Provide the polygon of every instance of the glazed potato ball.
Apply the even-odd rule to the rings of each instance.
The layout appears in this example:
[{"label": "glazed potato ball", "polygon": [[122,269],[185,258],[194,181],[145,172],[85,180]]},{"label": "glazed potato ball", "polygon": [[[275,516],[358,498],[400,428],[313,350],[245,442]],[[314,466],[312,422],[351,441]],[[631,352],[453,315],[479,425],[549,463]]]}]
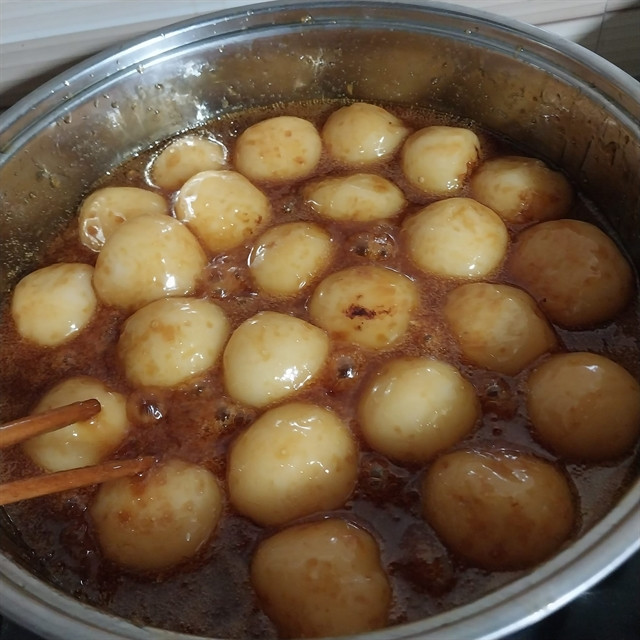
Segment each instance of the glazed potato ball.
[{"label": "glazed potato ball", "polygon": [[90,419],[74,423],[60,429],[33,437],[23,443],[23,450],[36,464],[47,471],[53,472],[93,465],[102,461],[117,448],[127,435],[130,427],[126,412],[126,397],[110,389],[99,380],[88,376],[78,376],[63,380],[43,396],[31,414],[35,414],[76,402],[96,398],[101,406],[101,411]]},{"label": "glazed potato ball", "polygon": [[630,451],[640,435],[640,384],[628,371],[608,358],[584,351],[555,355],[538,367],[529,377],[527,391],[527,407],[534,432],[543,443],[560,456],[577,461],[600,462],[616,458]]},{"label": "glazed potato ball", "polygon": [[419,358],[397,358],[389,361],[379,368],[364,389],[358,405],[358,419],[364,438],[372,448],[395,460],[403,462],[427,462],[439,452],[451,446],[466,436],[473,428],[480,415],[479,402],[473,386],[452,366],[442,361]]},{"label": "glazed potato ball", "polygon": [[183,224],[168,216],[144,215],[132,219],[122,224],[105,244],[97,259],[93,279],[93,283],[99,298],[106,304],[128,310],[135,310],[156,299],[173,296],[183,296],[192,292],[206,264],[206,257],[196,238]]},{"label": "glazed potato ball", "polygon": [[414,187],[427,194],[434,196],[453,196],[460,192],[466,181],[469,173],[478,161],[480,154],[480,142],[476,134],[468,128],[444,126],[431,126],[416,131],[404,143],[401,156],[401,165],[404,175]]},{"label": "glazed potato ball", "polygon": [[174,191],[180,188],[189,178],[203,171],[223,169],[226,165],[227,151],[224,145],[216,140],[195,135],[185,135],[171,141],[153,160],[149,170],[149,177],[151,182],[161,188],[170,191]]},{"label": "glazed potato ball", "polygon": [[271,206],[268,198],[243,175],[234,171],[225,170],[215,171],[211,170],[198,173],[187,181],[179,191],[175,203],[176,218],[185,223],[211,253],[236,247],[257,233],[271,218]]},{"label": "glazed potato ball", "polygon": [[504,451],[459,450],[441,456],[429,467],[422,481],[421,492],[423,515],[447,547],[471,564],[489,571],[515,570],[531,567],[548,558],[560,548],[573,531],[576,520],[576,509],[572,487],[564,473],[551,463],[529,454]]},{"label": "glazed potato ball", "polygon": [[233,443],[228,460],[228,485],[230,501],[238,511],[263,526],[280,525],[298,518],[318,512],[342,507],[354,489],[358,473],[358,450],[350,430],[335,413],[321,407],[304,403],[288,403],[269,410],[263,414]]},{"label": "glazed potato ball", "polygon": [[409,218],[402,224],[402,230],[407,242],[408,253],[413,262],[426,272],[446,276],[473,279],[486,277],[498,268],[504,259],[508,244],[508,232],[500,217],[489,208],[471,199],[454,197],[433,203]]},{"label": "glazed potato ball", "polygon": [[123,364],[127,379],[136,386],[149,386],[172,387],[189,380],[213,367],[221,354],[230,331],[229,322],[221,308],[214,303],[204,300],[180,297],[156,300],[141,308],[128,318],[123,327],[118,343],[118,354]]},{"label": "glazed potato ball", "polygon": [[393,156],[410,131],[400,119],[381,107],[366,103],[355,103],[336,110],[330,115],[322,129],[322,139],[329,155],[334,159],[347,166],[360,166],[374,164],[388,159]]},{"label": "glazed potato ball", "polygon": [[277,116],[257,123],[246,129],[239,137],[236,144],[234,160],[236,169],[251,180],[258,181],[282,181],[297,180],[306,177],[314,171],[320,159],[322,151],[322,141],[319,133],[312,123],[302,118],[291,116]]},{"label": "glazed potato ball", "polygon": [[568,180],[559,172],[551,170],[543,161],[532,158],[516,156],[507,156],[490,159],[483,163],[472,175],[469,183],[472,197],[489,207],[504,219],[514,223],[537,222],[561,218],[567,215],[572,203],[573,193]]},{"label": "glazed potato ball", "polygon": [[296,295],[316,278],[329,262],[334,252],[334,248],[331,235],[319,225],[309,222],[291,222],[272,227],[257,239],[252,249],[248,262],[252,277],[261,291],[271,296],[284,297]]},{"label": "glazed potato ball", "polygon": [[517,374],[538,357],[556,346],[557,340],[554,332],[532,298],[525,292],[515,287],[485,283],[469,283],[456,288],[448,295],[444,308],[444,316],[457,340],[463,355],[476,365],[494,371],[511,375]]},{"label": "glazed potato ball", "polygon": [[309,310],[313,322],[326,330],[335,338],[373,349],[383,349],[395,343],[405,335],[419,298],[416,286],[410,278],[393,270],[372,265],[366,265],[347,268],[332,274],[320,282],[310,299]]},{"label": "glazed potato ball", "polygon": [[143,475],[108,481],[101,485],[89,509],[94,528],[103,554],[110,560],[128,569],[139,571],[160,571],[181,563],[195,555],[214,533],[222,513],[224,501],[222,491],[214,475],[205,468],[175,458],[154,467]]},{"label": "glazed potato ball", "polygon": [[15,288],[11,302],[11,314],[17,330],[21,336],[39,345],[47,347],[55,347],[73,338],[89,324],[95,315],[98,303],[92,283],[94,268],[89,265],[80,263],[59,263],[36,270],[20,280]]},{"label": "glazed potato ball", "polygon": [[519,281],[538,301],[548,318],[555,323],[569,328],[580,328],[609,321],[629,303],[634,287],[631,267],[612,239],[597,227],[589,223],[577,220],[563,219],[540,223],[521,232],[516,240],[510,262],[513,274]]},{"label": "glazed potato ball", "polygon": [[232,334],[223,352],[223,373],[225,385],[229,393],[235,400],[253,407],[262,407],[290,396],[314,379],[322,369],[329,353],[329,338],[323,330],[301,319],[279,312],[263,311],[243,322]]},{"label": "glazed potato ball", "polygon": [[169,211],[168,203],[162,195],[143,188],[118,186],[101,188],[90,194],[81,205],[78,218],[79,236],[82,243],[89,248],[95,251],[100,251],[106,241],[123,222],[137,216],[147,214],[161,214],[168,215]]},{"label": "glazed potato ball", "polygon": [[276,626],[281,636],[293,638],[348,636],[378,629],[388,624],[391,601],[391,589],[387,575],[381,563],[378,546],[374,538],[364,530],[335,517],[311,523],[293,526],[277,533],[259,544],[251,564],[251,582],[263,609]]},{"label": "glazed potato ball", "polygon": [[349,176],[329,177],[308,185],[304,190],[304,197],[318,214],[324,217],[336,220],[357,221],[363,222],[390,218],[396,216],[404,208],[406,201],[403,192],[388,179],[374,174],[358,173]]}]

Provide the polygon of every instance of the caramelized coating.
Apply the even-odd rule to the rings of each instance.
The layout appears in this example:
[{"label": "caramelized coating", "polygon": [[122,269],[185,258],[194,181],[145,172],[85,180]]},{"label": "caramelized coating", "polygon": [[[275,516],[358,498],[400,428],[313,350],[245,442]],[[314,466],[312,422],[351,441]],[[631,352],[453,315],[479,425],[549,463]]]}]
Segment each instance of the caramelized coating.
[{"label": "caramelized coating", "polygon": [[279,525],[318,512],[342,507],[354,489],[358,471],[357,445],[349,429],[335,413],[321,407],[304,403],[289,403],[274,408],[261,415],[233,444],[229,454],[227,467],[229,493],[232,504],[242,513],[263,526]]},{"label": "caramelized coating", "polygon": [[538,222],[566,217],[569,211],[573,200],[573,191],[568,181],[562,173],[552,170],[542,161],[534,158],[515,156],[504,156],[487,160],[472,174],[469,185],[472,197],[489,207],[504,219],[514,223]]},{"label": "caramelized coating", "polygon": [[322,139],[329,155],[342,164],[353,167],[359,167],[375,164],[391,158],[400,146],[410,131],[400,119],[381,107],[366,103],[355,103],[335,110],[328,118],[322,130]]},{"label": "caramelized coating", "polygon": [[556,347],[557,339],[551,327],[533,300],[526,292],[508,285],[497,285],[486,283],[469,283],[456,288],[448,295],[444,310],[444,315],[465,357],[476,365],[490,370],[512,375],[518,373],[538,357]]},{"label": "caramelized coating", "polygon": [[423,479],[421,491],[424,516],[446,545],[457,555],[473,565],[491,571],[510,570],[533,567],[557,551],[570,535],[576,523],[576,509],[572,487],[563,473],[551,463],[528,454],[503,451],[482,451],[460,450],[443,455],[430,466]]},{"label": "caramelized coating", "polygon": [[316,522],[294,526],[279,532],[260,543],[253,558],[251,568],[251,582],[265,611],[275,624],[282,637],[298,638],[344,636],[375,630],[387,624],[391,602],[391,590],[388,578],[381,564],[378,546],[374,538],[366,531],[335,517]]},{"label": "caramelized coating", "polygon": [[510,263],[513,274],[539,303],[542,309],[552,322],[570,328],[586,327],[611,320],[630,302],[634,287],[631,267],[611,238],[593,224],[577,220],[563,219],[538,224],[521,232],[515,243]]},{"label": "caramelized coating", "polygon": [[234,162],[237,170],[251,180],[258,181],[279,181],[298,180],[308,176],[314,171],[320,159],[322,151],[322,142],[319,133],[312,123],[302,118],[291,116],[277,116],[254,124],[241,133],[235,147]]},{"label": "caramelized coating", "polygon": [[92,283],[94,269],[90,265],[79,263],[58,263],[35,271],[24,277],[15,288],[11,303],[11,313],[17,329],[21,336],[41,346],[53,347],[63,344],[85,329],[96,313],[98,302]]},{"label": "caramelized coating", "polygon": [[107,482],[100,486],[89,511],[102,551],[107,558],[124,567],[137,571],[160,571],[181,563],[195,555],[216,529],[223,510],[224,498],[215,476],[205,468],[175,458],[153,468],[142,476],[123,478]]},{"label": "caramelized coating", "polygon": [[563,458],[584,462],[602,462],[616,458],[629,452],[640,435],[640,383],[621,366],[609,359],[593,353],[574,352],[555,355],[536,368],[529,377],[527,388],[527,405],[534,432],[543,443]]},{"label": "caramelized coating", "polygon": [[374,375],[364,389],[358,407],[359,424],[365,439],[371,447],[392,459],[407,462],[426,462],[443,450],[463,439],[473,428],[480,415],[479,404],[474,388],[453,366],[440,361],[424,358],[398,358],[386,362]]},{"label": "caramelized coating", "polygon": [[60,429],[36,436],[23,443],[23,450],[35,463],[47,471],[54,472],[97,464],[105,459],[117,448],[126,437],[130,427],[126,412],[126,397],[108,387],[99,380],[88,376],[77,376],[64,380],[56,385],[43,396],[31,413],[37,413],[76,402],[93,398],[100,402],[101,409],[98,414],[87,420],[74,423]]},{"label": "caramelized coating", "polygon": [[91,193],[83,202],[80,208],[78,220],[80,241],[87,247],[95,251],[100,251],[106,241],[122,223],[139,215],[152,214],[160,214],[169,215],[169,206],[163,196],[147,189],[123,186],[113,186],[99,189]]},{"label": "caramelized coating", "polygon": [[372,349],[384,349],[398,341],[405,335],[415,307],[418,302],[418,294],[414,283],[406,276],[390,269],[367,265],[348,268],[334,273],[320,282],[312,295],[309,306],[312,321],[330,333],[333,338],[346,341]]},{"label": "caramelized coating", "polygon": [[424,271],[439,275],[469,279],[478,279],[486,277],[496,270],[503,262],[508,244],[508,233],[504,224],[497,214],[487,207],[469,198],[449,198],[431,204],[406,220],[401,227],[406,240],[409,257]]}]

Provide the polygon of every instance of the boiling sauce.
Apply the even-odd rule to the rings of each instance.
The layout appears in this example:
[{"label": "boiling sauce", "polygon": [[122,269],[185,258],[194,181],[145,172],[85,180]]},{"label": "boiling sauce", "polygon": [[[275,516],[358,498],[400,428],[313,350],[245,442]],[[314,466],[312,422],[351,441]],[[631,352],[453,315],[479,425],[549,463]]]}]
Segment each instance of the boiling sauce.
[{"label": "boiling sauce", "polygon": [[[394,594],[390,625],[417,620],[476,599],[514,579],[523,572],[488,572],[469,567],[448,552],[422,517],[418,487],[425,465],[397,465],[370,449],[360,436],[354,411],[363,383],[381,363],[395,356],[430,356],[452,363],[476,387],[483,413],[479,426],[457,447],[494,446],[531,452],[554,462],[556,457],[537,443],[530,433],[524,402],[524,384],[533,364],[514,377],[476,368],[464,360],[441,314],[445,297],[460,281],[424,274],[406,258],[399,230],[401,220],[433,201],[409,185],[396,162],[391,161],[373,169],[402,188],[409,203],[399,219],[368,223],[321,221],[301,196],[301,185],[257,185],[269,196],[274,212],[273,225],[296,220],[319,221],[330,233],[338,250],[325,274],[350,266],[376,263],[408,275],[418,286],[421,299],[407,336],[391,348],[376,353],[333,340],[330,357],[319,380],[297,393],[294,399],[332,408],[352,428],[361,446],[358,486],[348,503],[334,514],[365,527],[377,539]],[[148,575],[133,573],[103,558],[86,509],[96,489],[89,488],[7,506],[6,512],[19,544],[43,576],[62,590],[83,601],[140,624],[219,638],[276,638],[276,630],[260,608],[249,583],[249,563],[257,543],[277,529],[262,528],[234,511],[228,502],[217,532],[194,559],[163,573]],[[218,366],[204,377],[177,389],[134,389],[127,383],[116,355],[116,343],[127,313],[102,305],[89,327],[63,346],[43,349],[19,337],[8,309],[2,315],[0,383],[4,420],[27,414],[46,391],[61,380],[76,375],[92,375],[128,397],[129,436],[112,457],[151,455],[161,458],[178,457],[209,468],[225,487],[226,452],[234,437],[259,416],[259,410],[240,405],[226,394]],[[220,255],[212,255],[195,296],[209,298],[222,307],[233,329],[257,312],[268,309],[288,313],[309,321],[307,306],[313,285],[294,298],[278,300],[261,296],[254,286],[246,263],[253,241]],[[577,537],[608,512],[637,470],[631,456],[601,465],[561,464],[575,485],[579,517]],[[639,311],[637,299],[615,321],[591,330],[572,331],[555,327],[562,350],[588,350],[610,357],[638,377],[640,370],[638,341]],[[231,114],[206,125],[201,131],[223,142],[231,152],[238,134],[255,121],[283,113],[305,117],[320,127],[337,103],[316,103]],[[481,139],[483,157],[517,153],[503,141],[470,124],[427,111],[384,105],[414,129],[437,123],[471,127]],[[52,241],[39,266],[60,262],[95,262],[97,255],[80,245],[75,219],[63,234]],[[146,169],[163,143],[135,157],[96,185],[149,187]],[[18,447],[2,452],[1,480],[30,476],[39,471]],[[569,216],[603,225],[584,200],[577,198]],[[315,175],[349,173],[323,158]],[[504,266],[489,281],[513,283]],[[506,224],[512,238],[524,227]],[[164,193],[170,203],[175,194]]]}]

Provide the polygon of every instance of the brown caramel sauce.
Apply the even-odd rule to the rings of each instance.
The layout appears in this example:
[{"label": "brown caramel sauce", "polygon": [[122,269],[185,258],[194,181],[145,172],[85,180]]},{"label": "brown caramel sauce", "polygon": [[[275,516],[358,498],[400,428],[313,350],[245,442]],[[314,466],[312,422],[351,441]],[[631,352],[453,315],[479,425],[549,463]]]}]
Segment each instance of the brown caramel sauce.
[{"label": "brown caramel sauce", "polygon": [[[248,565],[257,542],[271,533],[234,512],[229,504],[215,536],[193,560],[162,575],[135,575],[102,559],[86,510],[95,489],[86,489],[11,505],[5,509],[17,544],[42,576],[74,597],[138,623],[201,635],[234,638],[275,638],[276,630],[260,609],[249,585]],[[423,274],[406,259],[398,229],[402,219],[433,201],[408,185],[395,161],[374,168],[401,187],[410,203],[399,219],[380,223],[336,223],[319,219],[301,198],[301,184],[282,186],[259,184],[272,201],[275,224],[296,220],[315,220],[327,228],[339,250],[323,275],[348,266],[377,263],[409,275],[418,285],[422,301],[405,339],[384,352],[372,352],[334,341],[328,364],[320,380],[295,397],[332,408],[358,433],[354,409],[362,383],[381,362],[395,355],[432,356],[453,363],[475,385],[484,412],[480,426],[459,446],[491,445],[532,452],[555,462],[555,456],[535,442],[528,429],[524,401],[524,383],[531,367],[514,377],[478,369],[463,361],[441,315],[444,298],[458,282]],[[92,375],[126,395],[132,427],[129,437],[113,457],[144,455],[175,456],[206,466],[225,484],[225,452],[235,435],[250,424],[259,411],[239,405],[225,394],[218,367],[203,379],[176,390],[130,388],[116,358],[116,344],[125,313],[102,305],[89,327],[69,343],[56,348],[41,348],[20,339],[6,306],[1,319],[0,417],[5,420],[26,414],[50,387],[69,376]],[[450,555],[421,517],[418,484],[424,467],[397,466],[361,441],[360,472],[356,493],[337,514],[363,526],[377,538],[395,595],[390,624],[413,621],[476,599],[519,576],[518,572],[492,574],[466,566]],[[233,328],[259,311],[268,309],[292,313],[308,321],[307,302],[313,286],[294,299],[268,300],[257,294],[246,266],[251,242],[210,260],[196,295],[213,299],[223,308]],[[562,465],[574,482],[580,515],[578,535],[598,521],[611,507],[638,469],[633,455],[606,465]],[[591,350],[616,360],[638,378],[640,371],[639,340],[639,306],[637,298],[615,321],[591,330],[572,331],[556,328],[563,350]],[[320,127],[337,103],[317,103],[231,114],[202,128],[233,150],[235,137],[254,121],[283,113],[305,117]],[[519,151],[471,124],[427,111],[383,105],[415,129],[432,124],[471,126],[480,137],[484,158]],[[74,220],[66,231],[53,241],[39,264],[80,261],[94,264],[97,255],[80,245]],[[146,186],[146,167],[162,144],[132,159],[95,186]],[[0,481],[33,474],[38,470],[16,447],[1,454]],[[604,226],[587,202],[577,197],[571,216]],[[315,175],[348,173],[324,158]],[[504,267],[491,281],[512,283],[509,272]],[[512,237],[523,227],[508,226]]]}]

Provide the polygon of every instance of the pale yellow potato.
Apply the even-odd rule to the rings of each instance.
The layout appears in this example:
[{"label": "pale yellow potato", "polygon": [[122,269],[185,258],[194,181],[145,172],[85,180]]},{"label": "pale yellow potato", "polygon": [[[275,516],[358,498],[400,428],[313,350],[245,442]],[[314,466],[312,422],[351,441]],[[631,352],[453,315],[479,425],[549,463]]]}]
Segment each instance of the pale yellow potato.
[{"label": "pale yellow potato", "polygon": [[626,369],[611,360],[600,355],[584,352],[576,352],[555,355],[538,367],[529,377],[527,388],[527,407],[533,430],[543,444],[562,457],[576,461],[601,462],[616,458],[630,452],[640,435],[640,384]]},{"label": "pale yellow potato", "polygon": [[471,196],[492,209],[504,219],[516,223],[548,220],[561,218],[567,215],[573,201],[573,192],[570,184],[562,173],[551,170],[543,161],[532,158],[516,156],[505,156],[491,159],[483,163],[472,175],[469,182]]},{"label": "pale yellow potato", "polygon": [[118,342],[118,354],[123,364],[127,378],[134,386],[149,386],[172,387],[196,378],[210,369],[217,363],[230,332],[230,324],[222,309],[214,303],[206,300],[181,297],[175,297],[154,301],[141,308],[128,318],[123,327]]},{"label": "pale yellow potato", "polygon": [[413,186],[426,194],[438,196],[452,196],[458,194],[466,183],[468,176],[480,158],[480,141],[474,132],[467,128],[444,126],[431,126],[416,131],[404,143],[401,156],[401,164],[404,175]]},{"label": "pale yellow potato", "polygon": [[465,357],[473,363],[483,368],[511,375],[517,374],[537,358],[556,347],[557,341],[555,334],[533,299],[525,292],[513,286],[484,283],[469,283],[456,288],[448,295],[444,310],[444,316]]},{"label": "pale yellow potato", "polygon": [[361,166],[379,163],[392,157],[410,131],[400,119],[381,107],[366,103],[355,103],[336,110],[329,116],[322,129],[322,140],[329,155],[343,165],[352,166]]},{"label": "pale yellow potato", "polygon": [[444,362],[427,358],[406,357],[390,360],[378,369],[364,388],[358,406],[358,421],[364,438],[373,449],[395,460],[403,462],[427,462],[441,451],[453,445],[470,433],[480,415],[480,406],[474,387],[452,366]]},{"label": "pale yellow potato", "polygon": [[124,440],[130,427],[126,412],[126,397],[119,393],[110,389],[99,380],[88,376],[78,376],[63,380],[43,396],[31,414],[35,414],[76,402],[97,398],[101,406],[99,413],[87,420],[76,422],[57,430],[36,436],[24,442],[22,446],[26,454],[38,465],[47,471],[54,472],[97,464],[109,456]]},{"label": "pale yellow potato", "polygon": [[256,407],[263,407],[290,396],[316,378],[324,365],[329,353],[329,338],[323,330],[301,319],[279,312],[263,311],[243,322],[232,334],[223,352],[223,372],[225,385],[230,395],[239,402]]},{"label": "pale yellow potato", "polygon": [[316,128],[310,121],[294,116],[277,116],[254,124],[241,133],[236,144],[234,156],[234,163],[237,170],[251,180],[258,181],[285,181],[302,179],[311,174],[318,164],[322,153],[322,141]]},{"label": "pale yellow potato", "polygon": [[597,227],[589,223],[577,220],[563,219],[540,223],[521,232],[516,240],[510,260],[513,275],[526,290],[536,299],[551,322],[570,328],[580,328],[599,324],[611,320],[630,302],[634,288],[632,269],[612,239]]},{"label": "pale yellow potato", "polygon": [[449,549],[470,564],[489,571],[515,570],[533,567],[559,550],[573,532],[576,521],[576,508],[573,491],[565,474],[554,465],[532,455],[505,451],[484,451],[461,450],[442,455],[428,469],[421,484],[421,497],[424,517]]},{"label": "pale yellow potato", "polygon": [[230,501],[239,512],[263,526],[281,525],[301,517],[342,507],[354,490],[358,473],[358,448],[348,426],[332,411],[307,403],[288,403],[269,410],[263,414],[233,442],[228,459],[227,476]]},{"label": "pale yellow potato", "polygon": [[330,333],[333,338],[373,349],[383,349],[396,343],[404,337],[419,299],[417,287],[410,278],[391,269],[370,265],[347,268],[332,274],[320,282],[310,299],[309,308],[312,321]]},{"label": "pale yellow potato", "polygon": [[57,263],[37,270],[22,278],[15,288],[11,302],[11,314],[17,329],[21,336],[41,346],[55,347],[73,338],[89,324],[95,315],[98,302],[92,283],[94,269],[90,265],[79,263]]},{"label": "pale yellow potato", "polygon": [[281,636],[294,638],[348,636],[378,629],[388,624],[392,593],[388,577],[380,559],[380,552],[376,541],[367,531],[336,518],[331,518],[315,522],[293,526],[277,533],[259,544],[251,563],[251,583],[265,612],[276,626]]},{"label": "pale yellow potato", "polygon": [[175,203],[176,218],[185,223],[211,253],[233,248],[240,245],[261,230],[272,217],[271,206],[268,198],[243,175],[234,171],[225,170],[215,171],[211,170],[198,173],[187,181],[179,191]]},{"label": "pale yellow potato", "polygon": [[144,215],[130,220],[122,224],[106,243],[98,257],[94,272],[93,283],[99,298],[106,304],[129,310],[135,310],[154,300],[166,297],[187,295],[193,291],[206,265],[206,257],[198,241],[185,225],[168,216]]},{"label": "pale yellow potato", "polygon": [[392,182],[384,177],[373,174],[359,173],[347,176],[328,177],[308,185],[304,190],[304,197],[318,214],[324,217],[341,221],[371,221],[392,218],[401,212],[406,203],[403,192]]},{"label": "pale yellow potato", "polygon": [[406,220],[401,227],[407,244],[408,253],[413,262],[425,272],[446,276],[469,279],[477,279],[486,277],[496,270],[503,262],[509,242],[508,232],[501,218],[489,208],[469,198],[454,197],[438,201],[426,207]]},{"label": "pale yellow potato", "polygon": [[174,458],[154,467],[143,475],[108,481],[101,485],[90,507],[89,511],[102,552],[108,559],[126,568],[141,571],[160,571],[177,565],[194,556],[212,536],[218,524],[224,505],[223,493],[214,475],[203,467]]},{"label": "pale yellow potato", "polygon": [[148,170],[150,182],[165,190],[174,191],[180,188],[191,177],[202,171],[223,169],[226,165],[227,159],[227,151],[224,145],[216,140],[195,135],[185,135],[171,141],[152,161]]},{"label": "pale yellow potato", "polygon": [[251,251],[248,262],[251,275],[261,291],[269,295],[279,297],[294,296],[314,281],[330,262],[335,250],[331,236],[325,229],[313,222],[289,222],[270,228],[257,239]]},{"label": "pale yellow potato", "polygon": [[118,186],[101,188],[90,194],[81,205],[78,216],[79,238],[84,245],[95,251],[100,251],[106,241],[122,223],[137,216],[148,214],[169,214],[169,205],[162,195],[146,189],[131,187]]}]

